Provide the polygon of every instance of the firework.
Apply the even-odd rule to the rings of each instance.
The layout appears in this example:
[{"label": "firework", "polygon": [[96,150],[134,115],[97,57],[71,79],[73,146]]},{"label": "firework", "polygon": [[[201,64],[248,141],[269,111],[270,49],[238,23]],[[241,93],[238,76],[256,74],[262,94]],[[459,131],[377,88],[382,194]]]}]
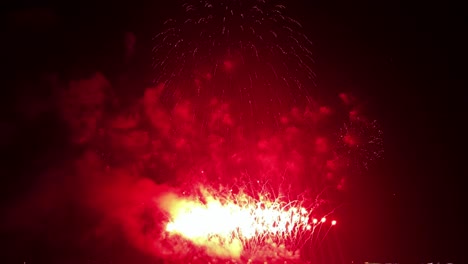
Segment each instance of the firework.
[{"label": "firework", "polygon": [[[257,261],[298,260],[300,256],[300,250],[305,243],[309,241],[315,242],[322,237],[319,233],[322,225],[326,225],[324,216],[320,222],[315,218],[313,208],[308,206],[308,202],[304,200],[294,200],[287,202],[284,196],[272,197],[266,193],[257,194],[257,197],[253,197],[243,190],[234,193],[230,190],[216,190],[202,186],[198,186],[199,196],[179,196],[172,193],[166,194],[156,200],[167,216],[167,222],[164,229],[169,239],[184,239],[203,249],[208,256],[215,258],[249,261]],[[332,220],[330,227],[336,224],[336,220]],[[179,255],[186,252],[178,252]]]},{"label": "firework", "polygon": [[368,168],[369,163],[381,158],[383,154],[383,132],[376,120],[369,121],[361,117],[357,117],[355,112],[351,111],[351,119],[341,127],[337,144],[335,151],[342,163],[343,167],[349,170],[355,170],[360,171]]},{"label": "firework", "polygon": [[[93,230],[70,232],[84,234],[78,245],[88,244],[94,255],[96,236],[105,240],[104,245],[114,251],[114,242],[120,240],[152,257],[175,263],[295,263],[311,259],[337,224],[335,209],[342,202],[335,198],[338,191],[346,189],[346,179],[359,168],[367,168],[369,162],[382,156],[382,132],[377,123],[366,118],[358,111],[356,99],[345,93],[338,95],[344,105],[337,106],[322,99],[325,89],[316,87],[312,64],[311,41],[302,32],[300,23],[288,16],[284,5],[275,0],[190,0],[182,6],[182,14],[166,22],[163,31],[154,37],[153,61],[154,85],[146,88],[142,97],[135,101],[119,98],[103,75],[98,73],[88,79],[69,82],[67,89],[55,89],[60,115],[68,126],[72,145],[70,156],[75,162],[58,162],[60,173],[53,171],[42,192],[32,196],[33,206],[26,206],[26,211],[46,212],[47,218],[25,217],[20,214],[12,222],[22,219],[37,223],[49,222],[49,217],[63,214],[51,213],[49,204],[58,203],[67,212],[82,216],[77,220]],[[136,38],[131,34],[126,34],[126,60],[133,56]],[[43,160],[52,160],[56,151],[48,151]],[[75,203],[88,213],[75,212]],[[59,239],[59,243],[70,241]]]},{"label": "firework", "polygon": [[[369,122],[360,114],[354,112],[355,103],[347,93],[340,96],[349,114],[342,115],[329,105],[320,102],[311,67],[312,63],[311,42],[301,31],[300,24],[285,14],[285,7],[275,1],[231,1],[189,1],[183,5],[183,14],[177,19],[166,21],[164,30],[154,38],[155,44],[153,51],[155,86],[147,89],[141,101],[134,108],[130,118],[119,116],[110,121],[102,137],[111,139],[114,159],[119,159],[121,166],[130,166],[157,183],[165,183],[174,186],[176,191],[153,194],[154,208],[150,208],[150,221],[135,221],[131,228],[159,225],[146,231],[131,231],[133,236],[142,237],[145,250],[165,259],[186,263],[202,258],[199,262],[204,263],[218,259],[242,262],[300,260],[301,249],[319,247],[337,221],[327,218],[336,206],[327,195],[344,187],[344,177],[349,174],[350,160],[365,159],[380,155],[381,132],[375,122]],[[125,150],[125,155],[119,158],[117,150]]]}]

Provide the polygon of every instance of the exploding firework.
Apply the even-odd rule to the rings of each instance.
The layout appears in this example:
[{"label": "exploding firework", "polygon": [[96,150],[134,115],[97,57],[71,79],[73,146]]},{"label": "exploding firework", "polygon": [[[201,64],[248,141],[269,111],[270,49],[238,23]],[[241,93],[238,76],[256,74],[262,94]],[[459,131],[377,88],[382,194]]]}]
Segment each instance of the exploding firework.
[{"label": "exploding firework", "polygon": [[[333,212],[340,202],[333,199],[338,190],[346,189],[345,181],[354,167],[366,167],[368,162],[382,155],[382,132],[375,121],[370,121],[357,111],[355,100],[348,94],[340,94],[344,107],[332,107],[333,103],[321,101],[322,90],[315,86],[312,68],[311,42],[301,31],[300,23],[286,15],[286,7],[275,0],[193,0],[182,5],[182,14],[175,19],[166,21],[164,30],[154,38],[154,86],[147,88],[141,98],[128,107],[121,108],[111,85],[101,73],[88,79],[70,82],[68,87],[58,93],[60,114],[69,127],[72,141],[79,157],[69,171],[67,162],[62,177],[54,177],[52,192],[47,187],[41,196],[53,197],[39,202],[45,204],[70,196],[99,219],[98,228],[91,234],[123,233],[135,248],[170,262],[183,263],[297,263],[312,255],[336,224]],[[71,179],[69,185],[55,189],[55,180]],[[127,37],[128,56],[132,55],[135,38]],[[35,217],[16,217],[15,219],[33,219],[40,224]]]},{"label": "exploding firework", "polygon": [[[286,15],[285,6],[275,0],[233,1],[190,1],[183,4],[180,16],[165,22],[165,29],[154,37],[153,59],[155,87],[147,90],[143,99],[143,117],[152,125],[148,132],[141,131],[151,147],[145,151],[135,151],[137,161],[153,175],[171,175],[169,181],[183,193],[163,195],[157,200],[158,207],[164,214],[161,235],[158,243],[160,251],[169,252],[163,256],[168,259],[183,255],[191,259],[205,255],[215,258],[257,261],[299,260],[299,251],[306,245],[310,247],[323,239],[322,226],[333,227],[337,220],[327,222],[326,215],[332,211],[333,204],[325,197],[329,190],[344,189],[344,176],[349,174],[350,160],[371,159],[373,147],[379,148],[381,135],[375,123],[366,121],[361,115],[356,113],[349,95],[339,95],[350,114],[340,115],[328,105],[319,103],[320,95],[315,85],[312,64],[311,41],[302,32],[300,23]],[[136,130],[138,122],[133,122],[132,128]],[[187,248],[195,248],[189,254]]]},{"label": "exploding firework", "polygon": [[[179,196],[172,193],[161,196],[157,201],[167,217],[168,221],[164,229],[166,237],[173,240],[181,239],[189,241],[195,246],[201,247],[209,257],[246,262],[256,262],[296,260],[300,259],[300,249],[308,242],[319,244],[320,240],[327,234],[320,234],[321,227],[326,224],[325,216],[319,220],[314,217],[314,211],[307,200],[294,200],[287,202],[288,198],[281,195],[274,197],[267,191],[263,190],[254,197],[248,194],[247,190],[240,190],[233,194],[233,189],[221,190],[208,189],[204,186],[199,186],[197,196]],[[326,229],[336,225],[336,220],[333,220]],[[178,252],[179,256],[186,254],[186,251]]]},{"label": "exploding firework", "polygon": [[[87,133],[82,141],[93,141],[102,152],[109,170],[119,168],[145,178],[148,185],[171,185],[172,191],[147,191],[123,190],[122,193],[137,193],[135,203],[118,200],[102,204],[122,205],[123,209],[110,211],[129,212],[118,216],[131,240],[140,248],[165,260],[184,263],[195,262],[205,263],[216,260],[240,262],[270,262],[299,261],[303,250],[310,251],[319,245],[337,222],[327,218],[337,205],[330,197],[338,190],[345,188],[344,181],[354,163],[364,164],[381,154],[381,132],[375,122],[369,121],[357,112],[349,95],[340,95],[345,107],[345,114],[325,103],[321,103],[311,67],[312,59],[309,40],[301,31],[299,23],[285,15],[285,7],[275,1],[192,1],[183,5],[183,14],[176,20],[170,20],[165,23],[165,30],[154,38],[154,87],[147,88],[140,101],[125,111],[104,120],[90,120],[90,124],[103,124],[98,134]],[[112,190],[110,196],[115,196],[116,191]],[[74,94],[64,94],[65,99]]]}]

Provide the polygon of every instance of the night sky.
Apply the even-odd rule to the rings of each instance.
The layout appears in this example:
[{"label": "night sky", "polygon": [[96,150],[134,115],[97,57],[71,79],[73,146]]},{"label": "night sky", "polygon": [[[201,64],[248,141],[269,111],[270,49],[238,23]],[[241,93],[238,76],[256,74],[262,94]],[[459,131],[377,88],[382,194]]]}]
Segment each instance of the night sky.
[{"label": "night sky", "polygon": [[[465,210],[466,144],[466,103],[463,54],[465,29],[462,8],[447,3],[378,1],[356,1],[345,3],[330,1],[291,1],[287,6],[290,14],[302,23],[305,32],[313,42],[317,86],[334,92],[351,91],[366,102],[370,113],[383,125],[385,150],[384,159],[371,166],[369,170],[351,179],[346,201],[339,211],[340,223],[333,238],[339,241],[340,252],[346,260],[410,263],[433,262],[467,263],[466,253],[460,252],[466,243],[463,215]],[[66,80],[84,78],[98,71],[108,79],[119,97],[139,97],[151,82],[151,37],[161,29],[161,24],[174,13],[177,1],[131,1],[127,4],[116,1],[83,1],[32,3],[17,3],[2,11],[2,38],[0,49],[2,59],[0,144],[3,154],[0,172],[0,210],[10,212],[22,198],[31,194],[42,180],[40,172],[74,154],[67,144],[66,130],[47,109],[48,100],[28,109],[35,98],[47,98],[52,91],[47,84],[51,78]],[[1,263],[54,263],[60,259],[68,263],[152,263],[150,258],[141,256],[117,241],[113,244],[122,254],[117,254],[114,249],[88,251],[63,244],[83,228],[73,207],[64,212],[55,212],[55,222],[41,223],[41,228],[34,227],[22,231],[1,229]],[[130,34],[136,38],[135,53],[130,61],[125,59],[125,40]],[[52,234],[69,230],[70,237],[56,243]],[[94,262],[73,259],[77,254]]]}]

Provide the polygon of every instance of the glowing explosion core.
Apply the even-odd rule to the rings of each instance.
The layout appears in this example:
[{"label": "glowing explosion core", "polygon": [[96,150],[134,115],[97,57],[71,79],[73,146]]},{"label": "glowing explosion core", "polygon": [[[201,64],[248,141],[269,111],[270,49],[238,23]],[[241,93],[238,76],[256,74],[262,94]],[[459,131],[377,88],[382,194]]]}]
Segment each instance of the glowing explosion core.
[{"label": "glowing explosion core", "polygon": [[[314,230],[326,222],[325,216],[319,221],[311,216],[311,212],[304,208],[300,201],[284,202],[284,197],[273,199],[261,196],[257,200],[243,192],[234,195],[228,191],[222,197],[213,195],[209,190],[203,189],[203,202],[196,199],[175,197],[171,195],[162,197],[160,203],[168,206],[162,210],[167,210],[170,220],[165,227],[165,231],[169,232],[171,236],[178,235],[193,242],[197,246],[204,247],[210,256],[225,258],[237,259],[241,257],[252,259],[298,259],[298,250],[308,241],[313,239]],[[330,226],[335,225],[337,221],[333,220]]]}]

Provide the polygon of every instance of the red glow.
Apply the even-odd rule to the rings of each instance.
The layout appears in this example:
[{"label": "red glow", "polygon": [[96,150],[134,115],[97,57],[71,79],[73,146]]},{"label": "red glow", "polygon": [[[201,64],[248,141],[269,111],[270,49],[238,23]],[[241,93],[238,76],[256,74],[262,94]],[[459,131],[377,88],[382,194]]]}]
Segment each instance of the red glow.
[{"label": "red glow", "polygon": [[321,114],[327,115],[331,114],[331,109],[329,107],[323,106],[322,105],[319,110]]},{"label": "red glow", "polygon": [[343,103],[347,105],[350,105],[352,102],[352,98],[349,94],[345,93],[340,93],[339,96]]},{"label": "red glow", "polygon": [[327,160],[326,163],[326,167],[331,170],[336,170],[338,166],[334,160]]},{"label": "red glow", "polygon": [[353,146],[357,144],[357,142],[355,138],[351,135],[347,134],[349,135],[346,135],[343,137],[343,141],[347,144]]},{"label": "red glow", "polygon": [[225,60],[224,62],[224,66],[227,71],[228,71],[232,70],[234,65],[233,66],[233,62],[229,60]]},{"label": "red glow", "polygon": [[316,147],[317,151],[322,153],[327,151],[328,150],[328,146],[327,141],[325,138],[321,137],[320,137],[316,139]]},{"label": "red glow", "polygon": [[351,120],[355,120],[359,117],[358,113],[359,114],[357,110],[353,110],[349,112],[350,121]]}]

